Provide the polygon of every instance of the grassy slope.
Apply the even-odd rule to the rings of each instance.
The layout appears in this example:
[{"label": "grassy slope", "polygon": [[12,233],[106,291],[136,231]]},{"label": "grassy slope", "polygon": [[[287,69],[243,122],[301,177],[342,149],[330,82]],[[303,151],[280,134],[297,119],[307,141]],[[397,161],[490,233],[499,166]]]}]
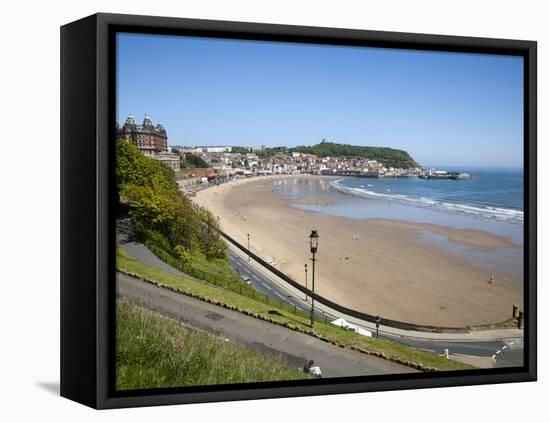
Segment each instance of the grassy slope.
[{"label": "grassy slope", "polygon": [[216,259],[208,260],[201,252],[190,252],[191,260],[189,265],[196,271],[216,274],[221,279],[230,281],[236,283],[244,283],[238,272],[231,267],[227,259]]},{"label": "grassy slope", "polygon": [[302,379],[307,377],[304,373],[290,366],[278,357],[269,357],[260,353],[225,341],[209,334],[187,328],[171,319],[136,307],[120,301],[117,305],[117,344],[116,367],[116,385],[118,390],[236,383]]},{"label": "grassy slope", "polygon": [[[302,317],[286,311],[274,304],[265,304],[226,289],[200,282],[184,278],[138,262],[119,251],[117,255],[117,268],[172,287],[184,293],[199,295],[214,300],[240,307],[242,309],[271,318],[280,322],[285,322],[309,331],[309,320],[307,316]],[[446,359],[431,353],[415,349],[386,340],[380,340],[359,335],[330,324],[318,322],[315,325],[315,332],[323,336],[347,347],[355,346],[369,351],[383,353],[387,356],[396,356],[409,361],[423,364],[428,367],[434,367],[440,370],[455,370],[472,369],[472,366]]]},{"label": "grassy slope", "polygon": [[227,259],[216,259],[208,260],[201,254],[194,254],[193,265],[197,270],[203,271],[209,273],[214,273],[222,279],[231,281],[237,283],[243,283],[243,282],[238,272],[233,269],[229,264]]}]

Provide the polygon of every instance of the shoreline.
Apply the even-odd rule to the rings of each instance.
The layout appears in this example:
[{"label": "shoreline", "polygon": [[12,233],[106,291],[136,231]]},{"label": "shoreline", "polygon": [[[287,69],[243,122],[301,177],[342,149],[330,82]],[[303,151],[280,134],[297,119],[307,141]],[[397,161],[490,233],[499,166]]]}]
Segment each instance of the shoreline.
[{"label": "shoreline", "polygon": [[[390,319],[435,326],[463,326],[495,323],[510,319],[513,304],[522,304],[522,282],[507,274],[495,274],[495,284],[489,284],[490,275],[486,270],[480,269],[464,258],[427,243],[421,243],[421,232],[429,231],[446,237],[451,242],[489,252],[501,248],[518,248],[509,240],[478,229],[458,229],[437,225],[385,219],[358,219],[323,215],[307,210],[296,209],[292,204],[304,204],[304,200],[283,198],[274,192],[270,182],[280,179],[297,178],[319,178],[311,175],[259,176],[230,182],[199,192],[193,201],[212,211],[215,216],[219,216],[222,229],[239,242],[245,243],[249,232],[252,251],[305,286],[304,264],[309,263],[309,230],[317,229],[320,235],[316,284],[316,293],[349,308]],[[307,198],[308,203],[327,200]]]}]

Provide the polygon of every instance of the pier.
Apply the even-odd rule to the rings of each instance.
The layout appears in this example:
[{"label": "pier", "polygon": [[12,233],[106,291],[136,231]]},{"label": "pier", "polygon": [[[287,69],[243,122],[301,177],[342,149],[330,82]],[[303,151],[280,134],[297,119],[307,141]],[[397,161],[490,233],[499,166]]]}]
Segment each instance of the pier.
[{"label": "pier", "polygon": [[442,170],[435,170],[431,169],[419,174],[415,173],[382,173],[375,171],[368,171],[347,169],[331,170],[326,169],[319,172],[320,175],[328,176],[349,177],[372,178],[402,178],[417,177],[421,179],[452,180],[464,180],[473,178],[470,174],[463,172],[450,172]]},{"label": "pier", "polygon": [[339,170],[335,171],[329,170],[321,170],[318,174],[325,176],[348,176],[366,178],[405,178],[418,176],[419,175],[403,173],[401,174],[386,173],[386,174],[375,171],[348,170]]},{"label": "pier", "polygon": [[473,177],[469,174],[464,172],[454,172],[440,171],[431,169],[418,176],[422,179],[450,180],[463,180],[470,179]]}]

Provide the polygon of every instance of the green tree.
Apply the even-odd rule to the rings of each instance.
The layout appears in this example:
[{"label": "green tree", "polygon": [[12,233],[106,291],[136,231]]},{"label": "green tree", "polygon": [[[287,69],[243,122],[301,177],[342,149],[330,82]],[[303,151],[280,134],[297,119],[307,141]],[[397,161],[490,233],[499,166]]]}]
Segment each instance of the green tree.
[{"label": "green tree", "polygon": [[205,161],[199,156],[189,152],[185,153],[185,161],[187,165],[187,167],[194,168],[208,168],[209,166],[207,162]]},{"label": "green tree", "polygon": [[177,245],[174,249],[174,252],[177,258],[181,260],[184,263],[189,263],[192,261],[193,257],[185,247],[181,245]]},{"label": "green tree", "polygon": [[334,157],[354,157],[367,158],[371,160],[376,160],[387,167],[393,167],[406,169],[409,168],[421,167],[406,151],[386,147],[358,146],[328,142],[324,140],[320,143],[313,146],[298,146],[289,150],[291,152],[297,152],[313,154],[319,157],[333,156]]},{"label": "green tree", "polygon": [[248,147],[238,146],[232,146],[231,148],[231,152],[234,153],[245,154],[249,152],[249,148]]},{"label": "green tree", "polygon": [[123,140],[118,140],[117,145],[116,179],[118,188],[119,200],[127,205],[137,233],[141,236],[154,242],[165,250],[168,244],[170,251],[180,244],[190,252],[195,250],[203,254],[209,259],[225,259],[227,255],[227,247],[220,237],[217,222],[210,212],[193,204],[190,200],[179,193],[173,171],[160,163],[143,155],[135,146]]}]

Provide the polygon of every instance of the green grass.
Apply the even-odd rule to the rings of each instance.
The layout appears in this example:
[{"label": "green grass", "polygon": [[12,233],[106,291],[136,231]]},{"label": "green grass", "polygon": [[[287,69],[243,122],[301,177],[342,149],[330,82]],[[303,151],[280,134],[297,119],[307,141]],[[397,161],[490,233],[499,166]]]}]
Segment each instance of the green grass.
[{"label": "green grass", "polygon": [[278,304],[279,308],[296,314],[301,314],[307,317],[307,313],[302,312],[294,306],[291,306],[279,300],[270,299],[267,295],[260,293],[246,283],[238,275],[236,280],[220,276],[220,274],[214,272],[215,268],[204,271],[197,270],[195,266],[188,263],[184,263],[166,252],[166,251],[154,244],[146,244],[149,249],[159,258],[166,263],[188,275],[203,281],[206,281],[214,285],[222,287],[237,293],[241,296],[246,297],[272,305]]},{"label": "green grass", "polygon": [[[306,313],[296,314],[289,311],[288,307],[282,306],[275,300],[268,304],[223,288],[198,281],[185,278],[157,268],[145,265],[120,252],[117,256],[117,269],[138,275],[146,279],[155,281],[186,294],[199,296],[238,307],[242,310],[247,311],[302,330],[309,331],[309,317]],[[417,363],[443,371],[472,369],[472,366],[447,359],[431,353],[412,348],[390,341],[366,337],[337,327],[329,323],[319,321],[315,322],[315,333],[345,347],[357,347],[375,353],[384,354],[387,358],[394,357],[403,360]]]},{"label": "green grass", "polygon": [[306,374],[284,362],[280,357],[270,356],[225,341],[212,335],[185,327],[173,320],[152,312],[131,305],[123,301],[118,301],[117,307],[116,384],[117,390],[189,386],[302,379],[307,378]]},{"label": "green grass", "polygon": [[228,262],[227,259],[216,259],[208,260],[201,252],[194,252],[190,253],[192,257],[191,266],[198,271],[217,275],[221,279],[237,283],[244,283],[241,278],[238,272],[233,269]]},{"label": "green grass", "polygon": [[184,263],[159,245],[149,240],[145,240],[145,244],[155,255],[174,267],[179,269],[184,272],[200,279],[207,280],[215,280],[219,283],[229,283],[243,286],[247,286],[240,276],[238,272],[231,267],[227,259],[212,259],[208,260],[200,251],[189,252],[189,261]]}]

